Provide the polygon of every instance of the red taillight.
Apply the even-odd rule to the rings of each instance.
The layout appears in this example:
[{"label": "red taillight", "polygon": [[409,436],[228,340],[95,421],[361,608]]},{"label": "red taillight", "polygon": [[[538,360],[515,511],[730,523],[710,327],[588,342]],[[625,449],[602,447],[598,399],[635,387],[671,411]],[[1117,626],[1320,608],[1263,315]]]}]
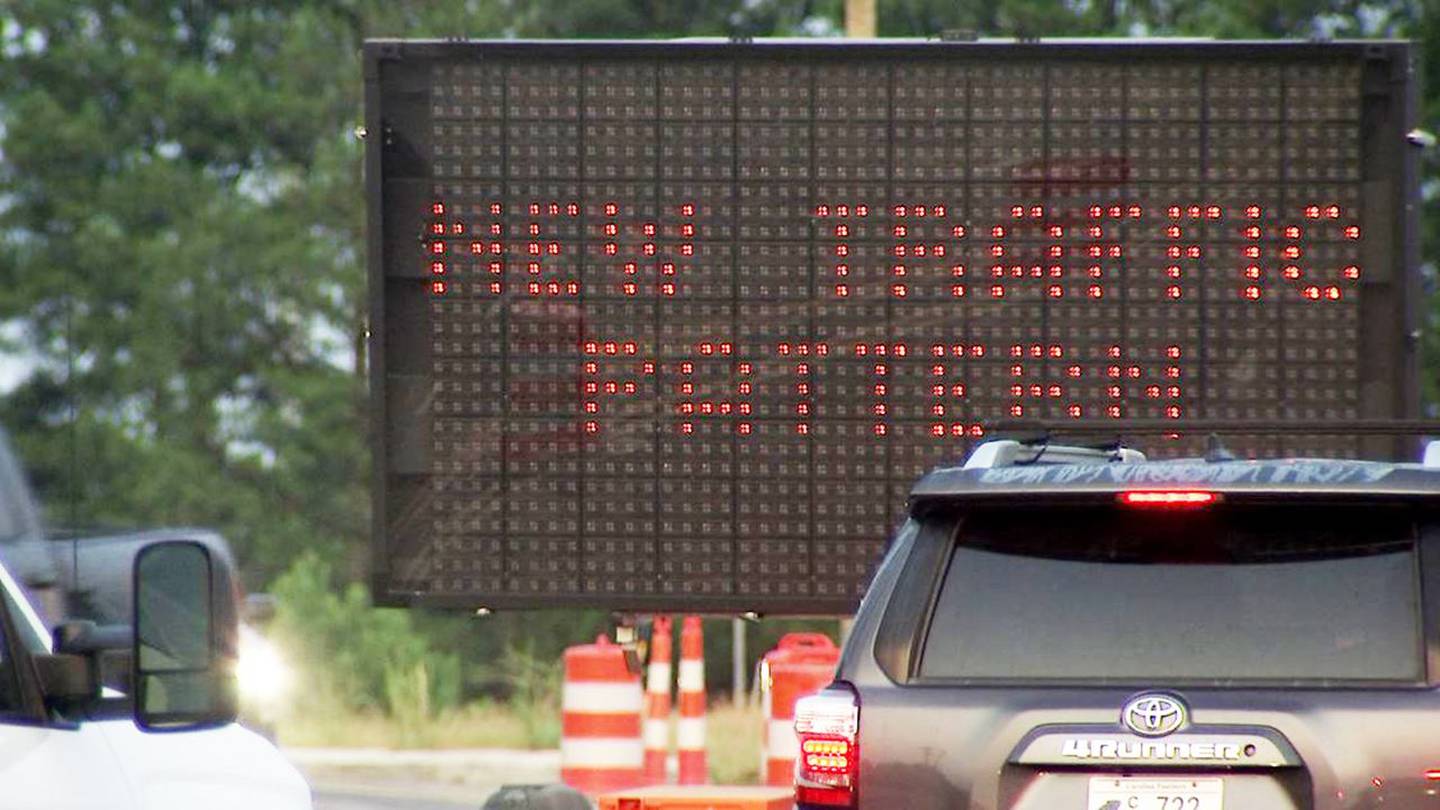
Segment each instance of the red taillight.
[{"label": "red taillight", "polygon": [[1119,493],[1117,499],[1120,504],[1125,506],[1151,508],[1199,508],[1212,505],[1220,501],[1220,495],[1214,492],[1190,490],[1156,490],[1154,491],[1128,491]]},{"label": "red taillight", "polygon": [[1427,781],[1440,781],[1440,768],[1431,768],[1433,769],[1428,769],[1424,772],[1424,776]]},{"label": "red taillight", "polygon": [[859,698],[848,688],[832,687],[818,694],[802,698],[796,703],[794,716],[799,750],[795,767],[796,803],[803,806],[852,808],[857,806],[859,750],[858,741]]}]

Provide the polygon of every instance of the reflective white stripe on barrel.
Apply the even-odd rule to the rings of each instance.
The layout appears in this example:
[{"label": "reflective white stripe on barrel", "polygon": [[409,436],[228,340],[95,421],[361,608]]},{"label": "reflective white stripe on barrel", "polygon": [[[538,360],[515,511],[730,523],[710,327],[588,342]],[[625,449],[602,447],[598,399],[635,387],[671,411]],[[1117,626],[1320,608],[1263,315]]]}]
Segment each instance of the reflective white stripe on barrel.
[{"label": "reflective white stripe on barrel", "polygon": [[565,738],[561,740],[561,758],[565,768],[576,769],[611,768],[638,769],[642,767],[644,755],[642,743],[638,738]]},{"label": "reflective white stripe on barrel", "polygon": [[587,682],[566,682],[562,688],[562,710],[568,713],[603,714],[640,713],[643,703],[643,694],[636,683]]}]

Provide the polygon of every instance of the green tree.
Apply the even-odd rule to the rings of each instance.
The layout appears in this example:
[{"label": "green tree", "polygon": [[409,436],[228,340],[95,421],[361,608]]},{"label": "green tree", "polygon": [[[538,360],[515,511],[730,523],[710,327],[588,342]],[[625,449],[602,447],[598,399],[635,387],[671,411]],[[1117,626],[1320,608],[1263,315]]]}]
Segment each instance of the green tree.
[{"label": "green tree", "polygon": [[508,0],[505,5],[510,21],[505,30],[517,36],[543,38],[653,38],[687,36],[763,36],[837,33],[841,0],[666,0]]},{"label": "green tree", "polygon": [[350,571],[358,571],[368,521],[363,329],[362,208],[359,150],[351,134],[361,115],[359,46],[370,35],[441,35],[457,25],[478,36],[499,34],[497,5],[476,0],[442,9],[396,9],[382,2],[79,2],[36,0],[1,13],[0,140],[0,321],[19,325],[19,349],[34,365],[30,378],[4,402],[3,417],[15,432],[54,521],[72,524],[195,523],[220,527],[235,544],[257,581],[265,581],[305,547],[348,557]]},{"label": "green tree", "polygon": [[1130,19],[1124,13],[1128,5],[1114,0],[1097,3],[1075,3],[1064,0],[1003,0],[999,2],[948,2],[944,0],[878,0],[878,28],[881,36],[938,36],[949,32],[980,36],[1014,36],[1021,37],[1097,35],[1123,33]]}]

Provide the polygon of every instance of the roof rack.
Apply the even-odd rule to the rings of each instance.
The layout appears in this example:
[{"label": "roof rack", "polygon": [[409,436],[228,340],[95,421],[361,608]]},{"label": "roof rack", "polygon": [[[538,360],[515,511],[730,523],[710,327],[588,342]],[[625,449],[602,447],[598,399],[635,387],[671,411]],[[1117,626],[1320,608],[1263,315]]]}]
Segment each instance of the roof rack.
[{"label": "roof rack", "polygon": [[1370,418],[1346,420],[1308,420],[1142,419],[1086,420],[1044,422],[1025,422],[999,421],[985,424],[987,434],[1005,433],[1017,429],[1052,436],[1058,434],[1078,434],[1115,437],[1114,443],[1119,444],[1119,437],[1127,435],[1207,434],[1236,435],[1266,434],[1273,435],[1440,436],[1440,419],[1405,419]]},{"label": "roof rack", "polygon": [[[961,469],[986,469],[1037,464],[1093,463],[1100,462],[1134,463],[1148,460],[1142,452],[1124,446],[1124,434],[1208,433],[1204,460],[1211,462],[1235,460],[1220,438],[1221,433],[1289,435],[1320,434],[1370,436],[1440,435],[1440,420],[1389,420],[1373,419],[1340,424],[1329,422],[1228,422],[1216,420],[1114,420],[1109,422],[1089,421],[1048,424],[1039,422],[996,422],[988,427],[994,438],[975,446]],[[1421,467],[1427,469],[1440,469],[1440,439],[1432,439],[1425,447]],[[1110,437],[1102,440],[1073,439],[1055,440],[1054,433]]]},{"label": "roof rack", "polygon": [[962,468],[967,470],[1045,464],[1106,463],[1137,463],[1146,461],[1146,456],[1140,451],[1119,446],[1101,447],[1051,443],[1047,441],[1027,441],[1019,439],[996,439],[983,442],[970,453]]}]

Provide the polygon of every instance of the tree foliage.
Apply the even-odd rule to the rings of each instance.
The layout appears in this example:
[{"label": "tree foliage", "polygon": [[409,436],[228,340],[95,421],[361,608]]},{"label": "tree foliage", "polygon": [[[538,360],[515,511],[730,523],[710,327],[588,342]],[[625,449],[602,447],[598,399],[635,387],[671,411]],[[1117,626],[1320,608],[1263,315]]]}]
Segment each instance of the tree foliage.
[{"label": "tree foliage", "polygon": [[5,18],[0,76],[4,163],[0,165],[0,320],[18,323],[33,373],[3,409],[55,520],[67,523],[198,523],[221,527],[261,582],[306,547],[346,555],[356,570],[367,524],[364,382],[356,369],[364,329],[359,149],[350,135],[360,116],[359,43],[370,34],[436,34],[449,19],[468,17],[476,34],[497,34],[495,6],[473,2],[442,15],[354,2],[77,2],[41,0],[18,7]]}]

